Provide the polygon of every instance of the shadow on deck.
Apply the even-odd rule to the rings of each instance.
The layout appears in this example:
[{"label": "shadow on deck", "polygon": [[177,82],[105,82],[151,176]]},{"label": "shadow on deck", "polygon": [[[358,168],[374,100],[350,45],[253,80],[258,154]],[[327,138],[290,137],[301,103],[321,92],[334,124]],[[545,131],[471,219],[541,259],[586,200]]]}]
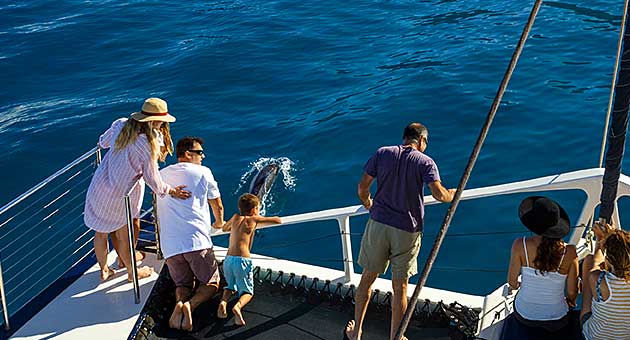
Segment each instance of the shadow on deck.
[{"label": "shadow on deck", "polygon": [[[305,339],[342,339],[345,323],[353,317],[353,288],[343,294],[326,284],[307,284],[302,280],[296,281],[271,280],[271,273],[257,271],[254,300],[243,309],[246,326],[235,326],[231,308],[237,300],[232,300],[228,307],[228,320],[216,319],[216,313],[220,294],[215,295],[212,300],[200,306],[193,314],[193,332],[169,329],[168,319],[175,303],[173,282],[168,274],[168,269],[165,265],[142,312],[130,339],[237,339],[282,340]],[[440,304],[423,313],[419,307],[405,335],[410,339],[464,339],[463,334],[448,320],[452,318]],[[364,329],[364,337],[371,339],[388,339],[389,325],[389,295],[375,293],[366,318]]]}]

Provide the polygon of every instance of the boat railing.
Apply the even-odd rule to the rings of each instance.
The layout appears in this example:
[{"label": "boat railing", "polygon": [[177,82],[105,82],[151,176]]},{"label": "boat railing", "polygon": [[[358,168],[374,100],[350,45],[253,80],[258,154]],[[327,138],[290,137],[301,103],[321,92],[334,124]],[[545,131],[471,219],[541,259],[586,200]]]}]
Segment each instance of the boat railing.
[{"label": "boat railing", "polygon": [[92,242],[93,234],[84,224],[82,219],[86,192],[93,174],[100,159],[100,151],[97,146],[90,150],[5,205],[0,210],[0,289],[4,322],[4,328],[9,329],[9,318],[26,305],[78,263],[93,252]]},{"label": "boat railing", "polygon": [[[0,288],[5,288],[6,296],[0,291],[6,328],[10,316],[23,307],[37,295],[52,284],[70,268],[92,253],[93,232],[85,227],[82,219],[85,194],[100,157],[100,150],[95,147],[4,206],[0,210],[0,254],[2,259],[0,276],[4,277],[4,282],[0,279]],[[599,203],[599,199],[603,169],[596,168],[543,177],[524,181],[465,190],[462,196],[463,201],[510,194],[559,190],[580,190],[587,194],[576,224],[581,225],[573,229],[568,241],[579,246],[580,254],[588,252],[583,236],[586,227],[592,219],[595,209]],[[323,221],[336,221],[339,231],[345,283],[355,282],[354,260],[352,247],[350,219],[368,213],[361,205],[356,205],[283,217],[283,224],[259,228],[277,228],[293,224]],[[492,324],[497,318],[491,316],[506,299],[487,295],[482,314],[482,328]],[[622,174],[619,182],[618,197],[630,195],[630,178]],[[428,195],[425,199],[426,206],[439,203]],[[616,208],[613,220],[619,224],[619,216]],[[212,236],[225,234],[219,231]],[[159,224],[154,230],[159,230]]]},{"label": "boat railing", "polygon": [[130,254],[129,258],[131,262],[132,279],[134,291],[134,300],[135,304],[140,304],[140,288],[137,267],[135,240],[133,218],[130,196],[135,187],[139,185],[138,181],[134,181],[127,192],[124,197],[125,210],[125,214],[127,223],[128,239]]}]

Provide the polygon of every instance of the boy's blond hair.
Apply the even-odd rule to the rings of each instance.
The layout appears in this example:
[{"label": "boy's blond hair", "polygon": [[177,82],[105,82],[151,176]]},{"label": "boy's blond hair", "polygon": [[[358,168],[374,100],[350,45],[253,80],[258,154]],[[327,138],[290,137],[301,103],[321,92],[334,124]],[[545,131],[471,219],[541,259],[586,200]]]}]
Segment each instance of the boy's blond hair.
[{"label": "boy's blond hair", "polygon": [[257,196],[250,193],[247,193],[240,196],[238,203],[238,207],[241,214],[242,215],[250,215],[253,209],[259,206],[260,202],[259,198]]}]

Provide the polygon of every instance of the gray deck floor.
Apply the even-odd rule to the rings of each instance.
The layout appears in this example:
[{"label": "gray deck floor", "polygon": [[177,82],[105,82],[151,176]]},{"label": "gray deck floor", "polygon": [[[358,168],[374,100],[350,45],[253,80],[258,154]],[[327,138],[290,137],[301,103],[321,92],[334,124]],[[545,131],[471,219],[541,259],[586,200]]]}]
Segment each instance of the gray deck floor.
[{"label": "gray deck floor", "polygon": [[[348,320],[352,319],[353,305],[348,303],[332,305],[328,299],[318,303],[306,302],[304,296],[278,292],[267,284],[257,284],[253,301],[243,309],[246,326],[235,326],[231,308],[236,301],[232,300],[228,307],[228,320],[216,319],[216,311],[219,300],[218,294],[210,301],[201,305],[193,314],[193,332],[170,329],[168,325],[168,319],[174,305],[174,287],[165,268],[152,293],[151,301],[145,306],[146,318],[143,326],[138,334],[137,339],[249,339],[272,340],[315,339],[342,339],[345,326]],[[375,307],[369,309],[364,330],[364,339],[388,339],[389,329],[389,316],[384,307]],[[444,340],[449,339],[447,328],[419,328],[411,325],[406,334],[409,339],[425,339]]]},{"label": "gray deck floor", "polygon": [[[247,324],[243,327],[235,326],[231,311],[227,320],[216,320],[216,307],[218,303],[218,298],[199,307],[195,312],[193,316],[194,327],[192,332],[187,332],[169,329],[164,321],[154,329],[154,333],[148,339],[251,339],[268,340],[311,339],[342,339],[342,332],[347,321],[352,318],[352,311],[340,311],[338,307],[328,307],[326,301],[320,305],[313,305],[301,302],[286,296],[273,296],[266,294],[257,294],[252,301],[244,310],[244,316]],[[387,320],[370,315],[364,331],[365,339],[388,339],[389,324]],[[447,329],[423,329],[412,327],[406,334],[409,339],[449,339]]]}]

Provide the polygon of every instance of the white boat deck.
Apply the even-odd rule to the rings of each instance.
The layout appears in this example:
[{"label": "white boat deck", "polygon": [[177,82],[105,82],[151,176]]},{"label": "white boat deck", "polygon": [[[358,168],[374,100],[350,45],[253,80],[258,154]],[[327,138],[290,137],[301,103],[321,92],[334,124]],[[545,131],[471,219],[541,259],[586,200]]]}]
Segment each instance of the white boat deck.
[{"label": "white boat deck", "polygon": [[[16,332],[11,339],[88,339],[92,340],[107,339],[127,339],[148,297],[162,267],[162,261],[158,261],[155,255],[148,253],[141,265],[153,266],[157,273],[146,279],[140,280],[141,304],[134,304],[133,283],[127,282],[127,270],[116,270],[116,275],[111,279],[103,283],[100,282],[100,272],[98,264],[94,265],[43,309]],[[116,254],[113,250],[109,255],[108,261],[111,265],[116,260]]]},{"label": "white boat deck", "polygon": [[[90,269],[15,333],[12,339],[88,339],[92,340],[105,339],[127,339],[134,326],[158,275],[154,275],[148,279],[140,280],[141,288],[141,303],[136,305],[133,296],[133,284],[126,281],[126,270],[118,270],[114,278],[100,284],[98,263]],[[253,264],[262,268],[304,275],[310,278],[318,277],[320,281],[330,280],[335,284],[344,280],[344,271],[337,270],[252,254]],[[484,297],[453,292],[426,287],[422,291],[420,298],[448,303],[456,301],[469,307],[482,308]],[[155,255],[148,254],[142,265],[152,266],[158,273],[161,269],[163,262],[156,259]],[[391,291],[391,281],[384,279],[378,279],[373,288],[385,292]],[[228,249],[215,246],[215,252],[218,260],[223,260]],[[113,251],[109,256],[110,265],[115,261],[116,255]],[[357,286],[360,276],[355,275],[351,283]],[[409,285],[409,297],[416,285]]]}]

